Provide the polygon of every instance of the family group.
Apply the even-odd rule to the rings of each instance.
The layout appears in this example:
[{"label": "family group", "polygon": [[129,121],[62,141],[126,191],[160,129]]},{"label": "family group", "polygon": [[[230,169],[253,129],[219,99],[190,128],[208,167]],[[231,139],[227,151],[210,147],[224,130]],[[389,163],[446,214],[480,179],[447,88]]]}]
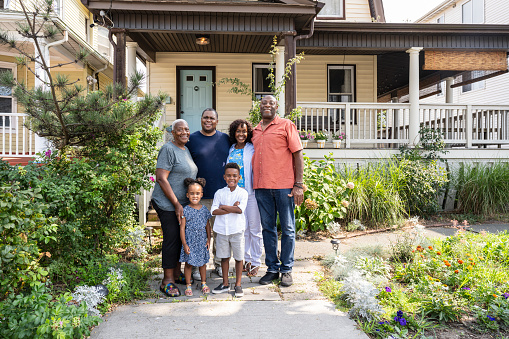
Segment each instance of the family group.
[{"label": "family group", "polygon": [[[277,116],[278,101],[271,95],[262,98],[260,108],[262,120],[254,129],[247,120],[237,119],[230,124],[228,135],[217,130],[218,114],[214,109],[206,109],[201,116],[201,130],[191,134],[187,122],[180,118],[173,122],[171,131],[173,139],[161,147],[157,160],[156,182],[152,198],[152,204],[160,218],[163,234],[162,257],[163,277],[160,290],[168,296],[177,297],[182,294],[176,284],[186,284],[185,295],[191,297],[193,280],[201,279],[201,293],[226,293],[230,291],[228,275],[230,258],[233,254],[236,273],[234,291],[236,297],[242,297],[241,276],[244,271],[249,276],[256,276],[261,263],[262,251],[265,250],[266,274],[258,281],[264,286],[280,278],[282,287],[292,286],[293,280],[291,273],[294,262],[295,234],[295,221],[294,208],[303,202],[303,163],[302,147],[296,126],[289,120]],[[215,272],[224,279],[222,283],[211,291],[206,282],[206,265],[209,261],[211,238]],[[278,254],[278,216],[281,229],[281,250]],[[185,263],[184,275],[181,270],[181,263]]]}]

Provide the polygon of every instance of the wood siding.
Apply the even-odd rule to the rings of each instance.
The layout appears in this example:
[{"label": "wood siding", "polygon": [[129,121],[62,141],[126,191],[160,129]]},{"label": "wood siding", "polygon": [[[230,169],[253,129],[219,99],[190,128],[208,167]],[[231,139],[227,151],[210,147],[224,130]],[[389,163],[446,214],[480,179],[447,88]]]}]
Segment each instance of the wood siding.
[{"label": "wood siding", "polygon": [[[225,78],[239,78],[242,82],[252,85],[252,63],[269,63],[271,58],[266,54],[224,54],[216,53],[212,54],[184,53],[157,53],[157,63],[150,63],[149,89],[151,93],[155,94],[160,91],[166,92],[172,99],[172,104],[166,105],[166,121],[168,125],[176,118],[176,106],[175,102],[176,90],[176,66],[216,66],[216,81]],[[356,64],[357,94],[357,101],[370,102],[376,102],[376,56],[327,56],[309,55],[297,67],[297,101],[327,101],[327,64]],[[236,94],[228,93],[229,85],[219,85],[216,90],[217,110],[219,114],[218,130],[226,132],[230,122],[237,118],[246,118],[251,107],[251,99],[247,96]]]},{"label": "wood siding", "polygon": [[346,17],[345,21],[362,22],[371,22],[371,14],[369,6],[368,0],[345,0],[346,2],[345,7]]},{"label": "wood siding", "polygon": [[[462,104],[466,103],[473,104],[505,104],[509,103],[509,99],[507,96],[507,89],[509,86],[509,73],[491,78],[484,81],[484,88],[477,89],[463,93],[461,86],[453,89],[453,102]],[[506,0],[484,0],[485,24],[509,24],[509,7]],[[458,24],[462,22],[462,5],[468,0],[463,0],[456,2],[456,7],[449,6],[444,10],[436,14],[425,22],[436,22],[437,18],[443,15],[447,24]],[[421,102],[430,103],[445,103],[445,90],[443,95],[426,98]],[[443,88],[444,91],[445,82]]]}]

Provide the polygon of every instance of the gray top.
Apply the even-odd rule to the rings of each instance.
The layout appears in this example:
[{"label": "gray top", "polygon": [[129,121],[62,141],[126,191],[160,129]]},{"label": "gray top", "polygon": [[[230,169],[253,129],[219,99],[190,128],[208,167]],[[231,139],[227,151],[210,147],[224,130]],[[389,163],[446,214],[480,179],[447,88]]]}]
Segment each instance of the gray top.
[{"label": "gray top", "polygon": [[[188,200],[186,196],[187,190],[184,184],[184,178],[191,178],[195,179],[198,171],[197,167],[193,161],[190,153],[186,146],[184,150],[182,150],[170,141],[162,146],[158,155],[156,168],[164,169],[170,172],[168,176],[168,181],[175,195],[182,206],[188,204]],[[170,211],[175,211],[175,207],[173,205],[165,195],[157,181],[152,195],[152,199],[161,210]]]}]

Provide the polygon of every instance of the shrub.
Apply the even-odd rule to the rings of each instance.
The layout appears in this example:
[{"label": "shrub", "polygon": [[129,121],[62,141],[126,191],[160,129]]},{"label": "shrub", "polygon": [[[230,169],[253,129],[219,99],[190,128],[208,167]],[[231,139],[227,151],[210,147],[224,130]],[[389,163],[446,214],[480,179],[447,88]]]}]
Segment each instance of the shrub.
[{"label": "shrub", "polygon": [[334,165],[334,159],[330,156],[325,156],[325,160],[315,161],[305,157],[304,179],[307,189],[304,193],[304,203],[300,206],[296,206],[295,213],[297,230],[304,229],[308,229],[312,231],[325,230],[329,224],[338,219],[344,218],[349,204],[349,196],[353,189],[353,186],[349,185],[341,178]]},{"label": "shrub", "polygon": [[48,253],[41,254],[40,245],[54,241],[57,227],[53,219],[46,217],[44,213],[48,206],[43,203],[39,188],[23,190],[19,188],[18,183],[9,186],[3,184],[0,189],[0,300],[13,291],[17,293],[26,286],[32,286],[46,277],[47,271],[40,267],[39,262],[42,255],[52,256]]},{"label": "shrub", "polygon": [[458,209],[464,213],[470,213],[486,215],[492,215],[496,213],[505,212],[508,210],[509,193],[509,163],[496,162],[492,164],[461,164],[460,168],[455,174],[454,185],[457,191],[456,196]]},{"label": "shrub", "polygon": [[98,324],[102,319],[88,316],[86,304],[82,303],[78,305],[69,304],[72,299],[71,293],[66,293],[58,297],[51,295],[45,284],[36,284],[30,292],[26,294],[12,294],[5,300],[0,303],[0,337],[8,338],[79,338],[90,335],[90,327]]}]

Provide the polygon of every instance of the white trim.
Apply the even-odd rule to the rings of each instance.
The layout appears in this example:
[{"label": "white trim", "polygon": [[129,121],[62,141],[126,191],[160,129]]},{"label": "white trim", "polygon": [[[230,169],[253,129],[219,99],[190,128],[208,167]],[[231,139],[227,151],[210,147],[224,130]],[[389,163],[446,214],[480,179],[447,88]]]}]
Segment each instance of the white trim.
[{"label": "white trim", "polygon": [[[0,68],[12,69],[11,70],[15,79],[17,79],[17,64],[13,63],[0,61]],[[6,113],[12,113],[17,112],[17,101],[13,95],[12,97],[12,93],[11,91],[11,96],[0,96],[3,98],[9,97],[12,98],[12,103],[11,112],[3,112]],[[17,133],[18,128],[17,124],[13,127],[12,124],[13,119],[10,119],[10,123],[8,131],[5,132],[8,133]],[[1,127],[0,125],[0,130],[4,133],[4,130],[3,123]]]}]

